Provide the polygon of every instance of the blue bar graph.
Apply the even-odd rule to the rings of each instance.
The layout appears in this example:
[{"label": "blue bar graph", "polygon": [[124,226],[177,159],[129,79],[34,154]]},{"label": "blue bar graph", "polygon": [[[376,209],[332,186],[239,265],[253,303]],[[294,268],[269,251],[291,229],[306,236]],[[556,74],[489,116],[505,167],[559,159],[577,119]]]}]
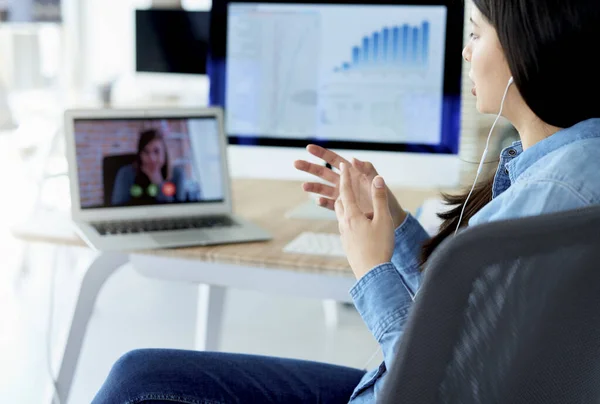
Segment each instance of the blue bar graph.
[{"label": "blue bar graph", "polygon": [[426,20],[422,24],[422,63],[427,66],[429,59],[428,61],[429,47],[429,24]]},{"label": "blue bar graph", "polygon": [[360,48],[355,46],[353,49],[353,52],[352,63],[355,67],[356,66],[360,65]]},{"label": "blue bar graph", "polygon": [[390,53],[391,53],[389,49],[389,37],[390,33],[388,28],[384,28],[382,34],[383,32],[383,43],[382,56],[382,60],[387,63],[390,59]]},{"label": "blue bar graph", "polygon": [[429,62],[430,42],[431,33],[429,21],[423,21],[420,25],[414,26],[407,24],[390,27],[385,27],[364,36],[359,44],[352,47],[350,61],[345,61],[333,69],[337,72],[377,68],[378,67],[400,69],[421,69],[426,68]]},{"label": "blue bar graph", "polygon": [[394,62],[398,61],[399,51],[399,47],[400,31],[399,27],[394,27],[392,33],[393,31],[392,38],[392,55],[393,55],[392,59]]},{"label": "blue bar graph", "polygon": [[419,28],[415,27],[412,30],[412,41],[411,56],[411,60],[413,64],[417,64],[419,59]]},{"label": "blue bar graph", "polygon": [[379,57],[379,39],[380,33],[376,32],[374,33],[373,34],[373,61],[375,64],[380,60]]},{"label": "blue bar graph", "polygon": [[406,62],[408,57],[408,52],[409,48],[408,47],[409,35],[410,29],[409,31],[409,26],[405,24],[402,28],[402,43],[401,56],[401,60],[402,62]]}]

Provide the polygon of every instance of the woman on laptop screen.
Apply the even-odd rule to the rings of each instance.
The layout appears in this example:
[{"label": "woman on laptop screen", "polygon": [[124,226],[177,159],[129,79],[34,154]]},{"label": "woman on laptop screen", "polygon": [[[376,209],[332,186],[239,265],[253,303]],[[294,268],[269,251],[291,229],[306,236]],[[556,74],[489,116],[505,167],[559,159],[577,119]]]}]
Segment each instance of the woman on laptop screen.
[{"label": "woman on laptop screen", "polygon": [[111,203],[116,206],[139,205],[145,205],[161,203],[184,202],[189,200],[185,187],[185,173],[182,167],[172,167],[167,146],[163,133],[157,129],[148,129],[140,133],[135,161],[120,168],[116,176],[112,194]]}]

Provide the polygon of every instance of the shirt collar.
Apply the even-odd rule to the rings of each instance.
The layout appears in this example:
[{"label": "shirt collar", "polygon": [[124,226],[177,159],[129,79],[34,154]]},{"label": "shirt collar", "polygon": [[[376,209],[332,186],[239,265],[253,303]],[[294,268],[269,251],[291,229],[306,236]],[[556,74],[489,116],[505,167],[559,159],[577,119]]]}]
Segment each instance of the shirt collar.
[{"label": "shirt collar", "polygon": [[525,171],[544,156],[564,146],[579,140],[591,138],[600,138],[600,118],[592,118],[578,123],[568,128],[563,129],[540,141],[523,151],[521,141],[513,143],[513,147],[517,150],[518,154],[515,158],[507,162],[506,166],[510,174],[511,182],[513,182]]}]

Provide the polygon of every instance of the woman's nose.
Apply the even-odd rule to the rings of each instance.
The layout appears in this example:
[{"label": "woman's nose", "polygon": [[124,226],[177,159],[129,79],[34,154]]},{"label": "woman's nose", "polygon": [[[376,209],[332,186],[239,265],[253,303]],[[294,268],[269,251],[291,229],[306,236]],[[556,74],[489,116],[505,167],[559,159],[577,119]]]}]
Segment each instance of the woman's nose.
[{"label": "woman's nose", "polygon": [[468,44],[467,46],[465,46],[462,52],[463,59],[467,62],[471,63],[470,62],[471,54]]}]

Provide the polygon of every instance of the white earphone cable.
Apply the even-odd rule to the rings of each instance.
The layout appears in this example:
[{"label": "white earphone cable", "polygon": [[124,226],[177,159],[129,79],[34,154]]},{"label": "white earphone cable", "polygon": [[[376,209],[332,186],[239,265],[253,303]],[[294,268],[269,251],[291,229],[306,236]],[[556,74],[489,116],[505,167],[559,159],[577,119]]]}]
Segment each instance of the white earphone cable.
[{"label": "white earphone cable", "polygon": [[456,229],[454,234],[457,234],[468,202],[473,192],[476,185],[484,163],[488,151],[490,139],[494,129],[502,113],[505,100],[509,89],[511,85],[514,81],[512,76],[509,80],[503,96],[501,101],[500,110],[492,126],[488,135],[485,148],[477,171],[476,176],[471,189],[463,205]]}]

